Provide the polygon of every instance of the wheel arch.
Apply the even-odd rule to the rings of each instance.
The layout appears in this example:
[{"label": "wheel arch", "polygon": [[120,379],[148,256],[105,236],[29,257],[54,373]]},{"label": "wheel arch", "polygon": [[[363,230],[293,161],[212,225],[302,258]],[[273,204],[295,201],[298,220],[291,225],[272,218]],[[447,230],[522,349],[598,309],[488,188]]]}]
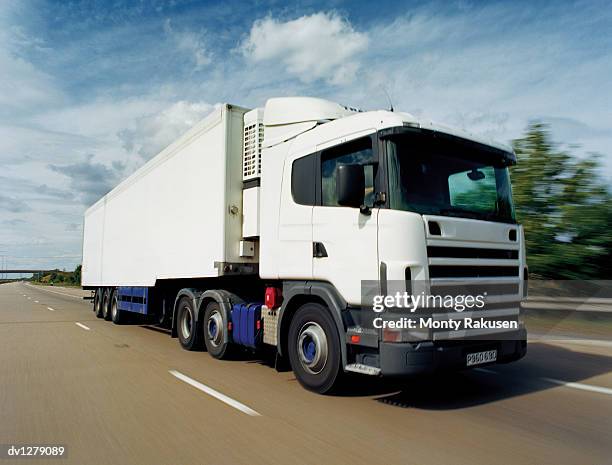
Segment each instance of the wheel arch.
[{"label": "wheel arch", "polygon": [[[196,309],[195,316],[195,323],[198,324],[203,317],[206,306],[209,302],[217,302],[227,321],[231,318],[231,309],[233,304],[244,302],[241,298],[234,294],[228,291],[220,289],[209,289],[204,291],[196,288],[184,288],[178,292],[173,306],[172,323],[172,337],[177,337],[177,327],[176,327],[178,304],[183,297],[187,297],[192,300],[193,308]],[[224,342],[227,342],[229,337],[227,327],[224,330]]]},{"label": "wheel arch", "polygon": [[324,306],[329,312],[336,326],[340,342],[341,352],[342,367],[346,366],[347,362],[347,350],[345,337],[346,331],[342,316],[342,311],[347,308],[346,302],[339,294],[332,284],[325,282],[292,281],[283,283],[283,301],[279,313],[279,321],[277,331],[277,351],[282,356],[286,356],[287,352],[288,335],[290,323],[298,308],[306,303],[318,303]]},{"label": "wheel arch", "polygon": [[[231,320],[231,314],[232,306],[235,304],[245,302],[238,296],[228,291],[219,289],[212,289],[204,292],[201,297],[201,300],[197,318],[203,318],[206,306],[209,302],[214,301],[218,303],[224,319],[226,323]],[[223,330],[223,344],[230,341],[228,326],[225,323]]]}]

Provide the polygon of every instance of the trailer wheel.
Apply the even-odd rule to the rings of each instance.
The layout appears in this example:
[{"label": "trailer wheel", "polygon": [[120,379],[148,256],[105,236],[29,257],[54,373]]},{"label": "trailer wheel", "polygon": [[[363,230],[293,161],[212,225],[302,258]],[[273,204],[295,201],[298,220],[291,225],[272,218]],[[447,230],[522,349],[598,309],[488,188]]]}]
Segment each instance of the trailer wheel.
[{"label": "trailer wheel", "polygon": [[323,305],[316,303],[306,303],[299,308],[291,322],[288,337],[288,355],[294,374],[302,386],[309,390],[323,394],[329,392],[338,386],[342,374],[340,341],[334,321],[328,311]]},{"label": "trailer wheel", "polygon": [[177,321],[178,337],[182,347],[187,350],[195,350],[200,349],[202,345],[201,340],[201,331],[198,330],[198,325],[195,316],[195,311],[192,300],[188,297],[182,297],[179,302],[178,306]]},{"label": "trailer wheel", "polygon": [[223,341],[224,337],[224,329],[227,328],[227,322],[219,305],[217,302],[211,301],[205,308],[203,324],[203,331],[206,348],[210,355],[217,359],[223,359],[228,357],[231,351],[230,343]]},{"label": "trailer wheel", "polygon": [[105,321],[110,321],[112,316],[111,313],[111,302],[113,294],[113,288],[106,288],[103,299],[102,304],[102,315]]},{"label": "trailer wheel", "polygon": [[95,292],[93,310],[97,318],[103,318],[102,307],[104,290],[101,288],[97,288]]},{"label": "trailer wheel", "polygon": [[118,295],[115,291],[112,296],[111,303],[111,318],[114,324],[123,324],[126,322],[127,318],[126,312],[119,309],[118,306]]}]

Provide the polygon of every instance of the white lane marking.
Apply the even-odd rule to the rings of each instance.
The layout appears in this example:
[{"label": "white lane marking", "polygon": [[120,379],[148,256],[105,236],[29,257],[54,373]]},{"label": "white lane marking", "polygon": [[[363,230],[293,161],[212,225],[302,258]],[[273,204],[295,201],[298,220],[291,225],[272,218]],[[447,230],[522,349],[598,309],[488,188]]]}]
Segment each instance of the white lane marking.
[{"label": "white lane marking", "polygon": [[555,384],[576,389],[594,392],[605,394],[612,395],[612,389],[580,383],[570,382],[549,378],[544,377],[540,379],[542,379]]},{"label": "white lane marking", "polygon": [[31,300],[31,297],[27,297],[28,300]]},{"label": "white lane marking", "polygon": [[[81,296],[76,296],[72,294],[61,292],[53,290],[47,289],[41,286],[40,286],[36,289],[39,289],[46,292],[49,292],[61,295],[63,295],[79,299],[81,299]],[[28,285],[28,286],[32,287],[29,285]]]},{"label": "white lane marking", "polygon": [[22,295],[25,297],[27,297],[27,295],[25,294]]},{"label": "white lane marking", "polygon": [[544,339],[543,342],[562,344],[594,346],[597,347],[604,347],[608,348],[612,347],[612,342],[610,341],[601,340],[579,339]]},{"label": "white lane marking", "polygon": [[47,307],[48,310],[50,311],[54,311],[56,310],[51,307]]},{"label": "white lane marking", "polygon": [[83,324],[78,322],[75,322],[76,325],[84,329],[89,331],[90,329],[90,328]]},{"label": "white lane marking", "polygon": [[38,300],[34,300],[34,303],[39,303],[39,301]]},{"label": "white lane marking", "polygon": [[252,416],[261,416],[260,414],[247,406],[205,385],[175,370],[169,370],[169,373],[179,379],[209,395],[246,414]]},{"label": "white lane marking", "polygon": [[489,369],[483,368],[475,368],[472,370],[476,371],[491,374],[498,374],[498,372]]}]

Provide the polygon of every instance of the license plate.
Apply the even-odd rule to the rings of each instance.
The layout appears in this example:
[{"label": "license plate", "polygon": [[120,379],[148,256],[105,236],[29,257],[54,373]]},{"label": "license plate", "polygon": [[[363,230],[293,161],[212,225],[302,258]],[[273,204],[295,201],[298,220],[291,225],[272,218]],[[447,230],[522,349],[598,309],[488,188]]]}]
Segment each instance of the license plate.
[{"label": "license plate", "polygon": [[482,365],[480,364],[490,363],[496,361],[497,357],[497,350],[491,350],[487,351],[479,352],[467,354],[467,366]]}]

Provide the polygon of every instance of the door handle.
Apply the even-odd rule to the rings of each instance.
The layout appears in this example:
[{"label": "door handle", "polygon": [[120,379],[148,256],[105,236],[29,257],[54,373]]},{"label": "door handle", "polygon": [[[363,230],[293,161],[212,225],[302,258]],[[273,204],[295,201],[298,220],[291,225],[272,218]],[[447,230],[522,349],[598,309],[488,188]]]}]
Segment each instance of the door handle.
[{"label": "door handle", "polygon": [[327,252],[323,243],[319,242],[313,242],[313,257],[316,258],[321,258],[328,257],[328,256]]}]

